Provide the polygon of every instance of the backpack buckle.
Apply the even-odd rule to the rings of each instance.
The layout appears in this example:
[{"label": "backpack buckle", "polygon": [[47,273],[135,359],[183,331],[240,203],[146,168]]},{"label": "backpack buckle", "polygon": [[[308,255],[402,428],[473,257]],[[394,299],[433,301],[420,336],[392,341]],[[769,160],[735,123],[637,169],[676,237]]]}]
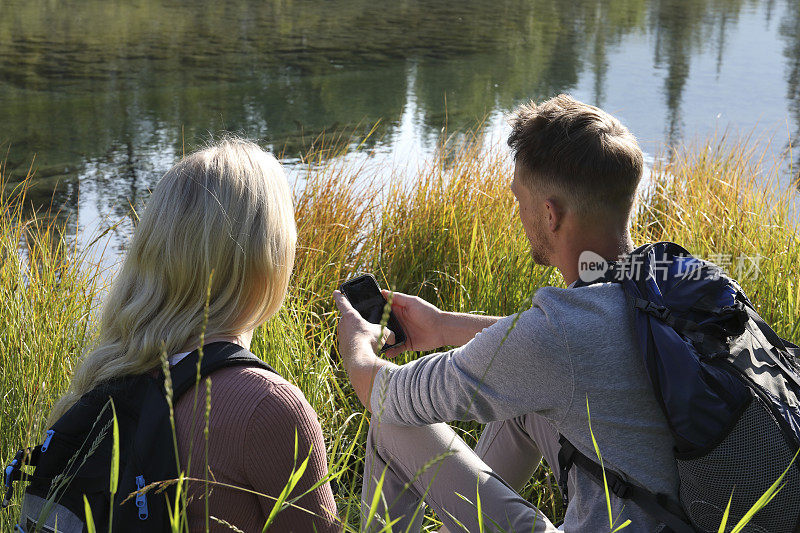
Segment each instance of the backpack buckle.
[{"label": "backpack buckle", "polygon": [[613,479],[608,480],[610,481],[609,490],[618,497],[622,499],[626,499],[631,488],[630,484],[625,481],[619,476],[612,476]]},{"label": "backpack buckle", "polygon": [[637,309],[639,309],[648,314],[663,321],[667,321],[671,314],[671,310],[667,307],[656,304],[648,300],[637,298],[634,304]]},{"label": "backpack buckle", "polygon": [[15,458],[6,468],[4,474],[4,484],[5,488],[10,488],[12,484],[13,480],[13,473],[19,469],[19,461]]},{"label": "backpack buckle", "polygon": [[559,472],[558,479],[558,484],[565,507],[569,503],[568,481],[568,475],[571,468],[574,463],[574,458],[577,450],[563,435],[559,435],[559,443],[561,447],[558,453]]},{"label": "backpack buckle", "polygon": [[4,470],[3,477],[3,484],[6,491],[2,501],[0,504],[0,508],[6,508],[10,503],[11,498],[13,495],[13,483],[21,478],[21,469],[26,450],[24,449],[19,449],[14,458]]}]

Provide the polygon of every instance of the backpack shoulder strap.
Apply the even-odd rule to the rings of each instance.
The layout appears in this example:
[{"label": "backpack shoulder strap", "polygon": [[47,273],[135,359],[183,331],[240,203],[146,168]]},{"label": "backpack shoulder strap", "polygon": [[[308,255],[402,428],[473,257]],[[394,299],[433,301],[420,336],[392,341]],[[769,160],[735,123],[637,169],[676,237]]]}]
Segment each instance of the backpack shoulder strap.
[{"label": "backpack shoulder strap", "polygon": [[625,479],[614,471],[604,469],[595,461],[589,458],[572,445],[563,435],[559,435],[559,443],[561,447],[558,454],[559,470],[559,478],[558,482],[565,500],[567,502],[567,477],[569,471],[574,464],[588,474],[593,481],[602,487],[607,484],[609,492],[622,499],[631,500],[649,515],[667,526],[664,532],[681,533],[696,533],[694,527],[690,525],[680,505],[664,494],[656,494]]},{"label": "backpack shoulder strap", "polygon": [[[273,368],[246,349],[236,344],[228,342],[215,342],[203,346],[203,354],[200,369],[200,381],[218,369],[234,366],[246,366],[262,368],[278,374]],[[199,348],[188,355],[176,365],[169,370],[172,382],[174,401],[189,390],[198,382],[197,375],[197,363],[200,358]]]}]

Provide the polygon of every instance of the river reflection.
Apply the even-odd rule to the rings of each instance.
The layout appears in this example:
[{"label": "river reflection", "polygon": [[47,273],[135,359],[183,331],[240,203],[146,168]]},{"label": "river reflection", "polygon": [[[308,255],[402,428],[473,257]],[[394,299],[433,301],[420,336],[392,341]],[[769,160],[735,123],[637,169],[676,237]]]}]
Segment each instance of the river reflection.
[{"label": "river reflection", "polygon": [[433,153],[440,130],[467,128],[488,117],[484,130],[501,138],[504,113],[526,98],[542,99],[563,91],[619,114],[651,155],[684,139],[701,138],[721,129],[779,133],[773,149],[784,150],[787,133],[800,136],[800,1],[786,0],[465,1],[461,2],[345,0],[208,1],[0,0],[0,136],[11,185],[25,175],[33,162],[37,177],[34,204],[43,205],[53,199],[66,216],[80,211],[80,224],[125,215],[184,150],[194,149],[220,130],[239,132],[281,152],[290,167],[322,131],[352,131],[358,140],[378,124],[376,133],[360,148],[390,164],[413,164]]}]

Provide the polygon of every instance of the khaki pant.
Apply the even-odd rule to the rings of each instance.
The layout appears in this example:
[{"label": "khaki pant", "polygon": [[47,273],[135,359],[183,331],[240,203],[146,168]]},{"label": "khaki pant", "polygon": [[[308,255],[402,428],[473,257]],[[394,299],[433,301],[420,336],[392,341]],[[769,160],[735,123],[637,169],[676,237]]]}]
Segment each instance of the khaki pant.
[{"label": "khaki pant", "polygon": [[558,436],[548,421],[537,415],[527,415],[516,418],[487,424],[474,451],[446,423],[420,427],[395,426],[381,423],[375,415],[368,434],[362,502],[362,530],[366,524],[378,481],[383,474],[382,497],[368,530],[377,532],[383,526],[386,513],[394,521],[391,531],[420,532],[425,505],[430,505],[449,531],[479,532],[476,494],[479,492],[484,531],[549,532],[559,531],[538,509],[518,494],[535,471],[542,457],[552,458],[557,456]]}]

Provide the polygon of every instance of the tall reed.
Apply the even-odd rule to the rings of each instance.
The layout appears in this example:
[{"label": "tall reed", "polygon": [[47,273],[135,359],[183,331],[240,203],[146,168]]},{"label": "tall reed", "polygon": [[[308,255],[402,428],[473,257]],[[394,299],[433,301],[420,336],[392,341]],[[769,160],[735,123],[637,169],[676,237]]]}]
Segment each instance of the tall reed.
[{"label": "tall reed", "polygon": [[[384,287],[421,296],[445,309],[508,315],[525,307],[540,284],[564,285],[558,272],[533,265],[509,187],[512,165],[503,147],[486,147],[480,137],[469,132],[442,141],[435,157],[412,173],[369,166],[369,161],[327,157],[331,146],[307,155],[307,176],[296,184],[294,194],[300,240],[295,271],[286,303],[279,313],[255,334],[252,350],[274,366],[285,378],[299,386],[320,417],[335,478],[340,516],[357,531],[365,423],[364,413],[342,371],[335,352],[335,312],[330,293],[348,277],[360,271],[373,272]],[[652,170],[649,186],[632,225],[634,241],[673,240],[703,258],[728,262],[735,275],[738,260],[745,261],[739,280],[764,317],[783,335],[797,343],[800,339],[800,252],[796,218],[789,210],[797,191],[779,184],[779,170],[753,157],[751,145],[728,147],[725,142],[711,141],[704,145],[682,149]],[[104,272],[92,266],[64,233],[64,227],[43,216],[25,220],[20,207],[24,201],[24,188],[0,196],[0,258],[0,383],[3,389],[0,416],[0,460],[7,462],[19,446],[33,443],[42,435],[44,418],[55,397],[64,390],[78,355],[93,341],[92,313],[103,291]],[[564,513],[546,468],[542,466],[522,493],[554,520]],[[462,423],[457,428],[468,443],[475,443],[481,428],[475,423]],[[0,530],[10,528],[18,506],[0,513]],[[436,528],[439,522],[430,515],[425,522],[426,530]]]},{"label": "tall reed", "polygon": [[4,463],[25,443],[30,443],[43,433],[44,417],[55,399],[67,386],[77,354],[81,353],[92,337],[90,315],[96,304],[103,278],[102,272],[97,266],[91,267],[85,257],[64,235],[65,228],[50,212],[24,220],[22,214],[29,180],[15,188],[6,187],[0,175],[0,397],[0,456]]}]

